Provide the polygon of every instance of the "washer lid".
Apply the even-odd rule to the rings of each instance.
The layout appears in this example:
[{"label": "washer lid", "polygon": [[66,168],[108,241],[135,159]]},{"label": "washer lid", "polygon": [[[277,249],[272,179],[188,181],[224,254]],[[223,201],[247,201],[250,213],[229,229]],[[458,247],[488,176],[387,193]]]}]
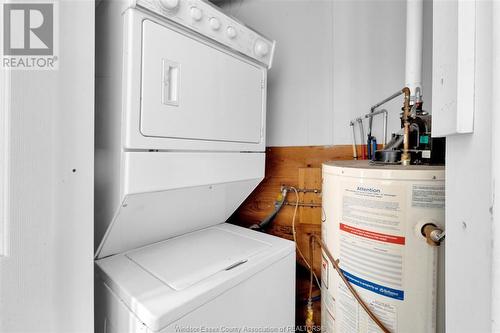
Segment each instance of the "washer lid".
[{"label": "washer lid", "polygon": [[134,314],[142,322],[152,331],[159,331],[189,313],[209,303],[227,291],[238,286],[256,274],[286,257],[295,255],[295,244],[287,240],[226,223],[222,224],[157,243],[135,250],[96,260],[96,272],[100,279]]},{"label": "washer lid", "polygon": [[201,230],[130,252],[126,256],[161,281],[176,290],[182,290],[210,276],[222,271],[231,269],[247,262],[250,257],[270,247],[269,243],[250,238],[228,231],[214,228]]}]

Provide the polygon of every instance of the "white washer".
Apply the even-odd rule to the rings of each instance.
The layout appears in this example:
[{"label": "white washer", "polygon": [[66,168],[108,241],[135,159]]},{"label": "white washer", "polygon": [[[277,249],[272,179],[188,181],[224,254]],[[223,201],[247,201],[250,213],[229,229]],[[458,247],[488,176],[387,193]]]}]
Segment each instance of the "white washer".
[{"label": "white washer", "polygon": [[265,126],[267,71],[271,66],[275,43],[201,0],[146,0],[128,1],[104,0],[96,8],[96,200],[95,204],[96,274],[96,332],[166,332],[190,329],[258,328],[278,331],[294,325],[295,253],[292,242],[224,223],[263,178],[265,158]]},{"label": "white washer", "polygon": [[190,332],[211,331],[228,332],[246,328],[264,330],[270,332],[286,331],[294,325],[295,283],[295,260],[293,244],[275,237],[224,223],[217,226],[206,228],[151,245],[99,260],[96,266],[100,281],[96,286],[96,332]]}]

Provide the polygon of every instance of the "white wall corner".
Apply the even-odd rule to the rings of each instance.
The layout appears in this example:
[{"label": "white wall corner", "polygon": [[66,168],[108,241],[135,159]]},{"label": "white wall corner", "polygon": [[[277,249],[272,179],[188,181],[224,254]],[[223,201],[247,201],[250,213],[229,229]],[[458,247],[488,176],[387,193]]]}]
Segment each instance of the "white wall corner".
[{"label": "white wall corner", "polygon": [[[500,332],[500,140],[493,136],[492,139],[492,205],[491,209],[492,217],[492,300],[491,309],[492,317],[491,321],[492,325],[492,332]],[[493,28],[492,26],[493,34],[493,67],[493,85],[492,92],[500,92],[500,1],[493,1]],[[496,133],[500,127],[500,93],[492,93],[492,133]]]}]

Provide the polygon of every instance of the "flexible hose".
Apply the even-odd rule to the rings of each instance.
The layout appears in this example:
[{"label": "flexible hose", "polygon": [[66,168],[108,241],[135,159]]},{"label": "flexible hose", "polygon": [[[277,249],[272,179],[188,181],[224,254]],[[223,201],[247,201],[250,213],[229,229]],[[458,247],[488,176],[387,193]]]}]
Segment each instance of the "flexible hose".
[{"label": "flexible hose", "polygon": [[351,293],[367,314],[384,333],[391,333],[385,326],[368,307],[365,303],[361,298],[357,292],[347,279],[340,268],[338,264],[338,259],[336,261],[322,240],[315,235],[311,234],[309,243],[311,254],[313,250],[313,243],[316,242],[326,254],[329,260],[340,277]]},{"label": "flexible hose", "polygon": [[285,202],[288,191],[288,189],[283,189],[282,193],[281,194],[281,199],[277,201],[277,204],[275,204],[275,208],[273,212],[262,221],[258,224],[255,224],[249,227],[250,229],[262,231],[270,225],[283,207]]},{"label": "flexible hose", "polygon": [[298,207],[299,201],[299,197],[297,189],[294,187],[290,187],[290,189],[294,191],[296,198],[296,202],[292,219],[292,231],[293,239],[296,245],[297,252],[304,262],[306,264],[307,268],[311,270],[315,280],[319,288],[321,288],[321,285],[319,280],[315,273],[314,273],[312,265],[313,265],[313,262],[309,263],[302,252],[297,242],[295,223]]}]

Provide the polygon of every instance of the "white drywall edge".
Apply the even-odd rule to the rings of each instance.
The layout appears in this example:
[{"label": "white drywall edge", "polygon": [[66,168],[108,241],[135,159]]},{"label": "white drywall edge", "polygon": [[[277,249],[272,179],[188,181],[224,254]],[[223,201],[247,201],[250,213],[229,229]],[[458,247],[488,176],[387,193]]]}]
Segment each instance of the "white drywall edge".
[{"label": "white drywall edge", "polygon": [[9,176],[9,151],[10,123],[9,119],[10,109],[10,71],[6,70],[1,71],[0,84],[0,101],[1,105],[0,120],[0,258],[8,254],[8,240],[7,236],[8,226],[8,200]]},{"label": "white drywall edge", "polygon": [[[493,205],[492,228],[492,299],[491,310],[492,316],[491,320],[492,326],[492,332],[500,332],[500,166],[500,142],[497,137],[492,137],[492,189],[493,193],[492,197]],[[493,65],[493,92],[498,92],[500,88],[500,2],[494,1],[493,5],[493,57],[492,61]],[[492,117],[492,133],[496,133],[500,125],[500,94],[492,93],[492,104],[493,108]]]},{"label": "white drywall edge", "polygon": [[432,85],[433,89],[432,108],[433,121],[432,136],[446,136],[456,134],[472,133],[474,129],[475,89],[476,45],[476,1],[453,1],[437,1],[433,3],[433,72]]}]

